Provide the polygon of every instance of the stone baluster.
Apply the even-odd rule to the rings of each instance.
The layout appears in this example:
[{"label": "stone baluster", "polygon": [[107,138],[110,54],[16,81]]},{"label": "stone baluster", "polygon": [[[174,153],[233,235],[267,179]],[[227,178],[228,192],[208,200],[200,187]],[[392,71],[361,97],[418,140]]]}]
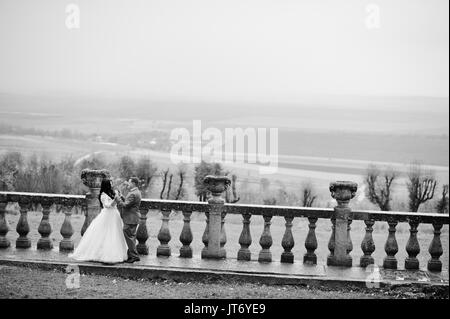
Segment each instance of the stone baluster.
[{"label": "stone baluster", "polygon": [[65,218],[61,227],[60,232],[63,238],[59,245],[59,250],[63,252],[69,252],[74,250],[74,244],[71,238],[74,232],[73,227],[71,222],[72,210],[76,204],[76,200],[70,199],[63,200]]},{"label": "stone baluster", "polygon": [[89,192],[86,195],[86,206],[87,204],[86,218],[82,228],[81,233],[83,235],[87,228],[95,217],[98,215],[101,210],[100,202],[98,198],[100,190],[102,179],[110,179],[111,177],[110,173],[106,170],[94,170],[86,169],[81,172],[81,179],[84,185],[85,185],[89,188]]},{"label": "stone baluster", "polygon": [[140,213],[140,219],[137,230],[136,237],[138,243],[136,247],[138,254],[143,255],[148,255],[149,251],[148,247],[146,243],[149,237],[147,227],[147,216],[149,209],[147,205],[145,203],[141,202],[139,209]]},{"label": "stone baluster", "polygon": [[284,250],[284,251],[281,255],[281,259],[280,261],[284,263],[293,263],[294,261],[294,256],[292,252],[293,251],[291,251],[295,244],[294,238],[292,233],[292,229],[294,216],[288,215],[287,215],[283,218],[285,218],[285,232],[281,243]]},{"label": "stone baluster", "polygon": [[347,254],[350,254],[353,249],[353,245],[351,237],[351,228],[352,220],[349,216],[348,220],[347,233],[348,236],[347,241]]},{"label": "stone baluster", "polygon": [[227,189],[231,182],[229,178],[225,176],[215,176],[209,175],[204,178],[204,183],[212,195],[208,200],[209,208],[208,236],[207,234],[208,244],[202,252],[202,258],[221,259],[226,257],[226,252],[223,246],[226,241],[226,236],[222,222],[224,222],[224,214],[223,216],[225,200],[220,195]]},{"label": "stone baluster", "polygon": [[10,247],[10,242],[6,237],[6,236],[9,231],[10,230],[9,225],[6,219],[6,207],[8,203],[6,195],[0,194],[0,249],[4,249]]},{"label": "stone baluster", "polygon": [[331,219],[331,224],[332,222],[331,229],[331,235],[328,244],[328,248],[330,252],[330,253],[327,257],[327,265],[333,265],[335,259],[334,255],[335,245],[335,238],[336,222],[336,218],[333,216]]},{"label": "stone baluster", "polygon": [[327,261],[328,265],[350,267],[352,266],[352,259],[349,253],[351,251],[352,247],[350,236],[351,210],[349,206],[349,201],[355,196],[357,189],[357,184],[352,182],[343,181],[339,181],[330,184],[330,188],[331,196],[336,200],[338,204],[334,209],[334,217],[336,218],[334,235],[333,252],[329,257]]},{"label": "stone baluster", "polygon": [[225,256],[226,256],[226,251],[224,247],[227,241],[227,239],[225,227],[225,219],[226,213],[224,210],[221,215],[221,227],[220,240],[220,244],[221,254]]},{"label": "stone baluster", "polygon": [[443,250],[441,241],[440,237],[441,233],[441,229],[443,226],[443,224],[439,222],[434,222],[433,225],[434,231],[434,235],[431,243],[428,250],[431,256],[431,258],[428,262],[428,263],[427,267],[429,271],[437,272],[441,272],[442,270],[442,262],[440,261],[440,257],[443,253]]},{"label": "stone baluster", "polygon": [[27,218],[28,212],[32,204],[30,198],[26,197],[19,197],[18,202],[20,209],[20,217],[16,227],[16,230],[19,235],[16,241],[16,248],[22,248],[26,249],[31,247],[31,241],[27,236],[30,230]]},{"label": "stone baluster", "polygon": [[193,240],[193,236],[190,223],[191,219],[192,211],[188,210],[185,210],[181,213],[183,213],[183,222],[184,222],[181,234],[180,235],[179,239],[182,244],[182,246],[180,249],[180,257],[185,258],[192,258],[193,254],[193,253],[192,249],[190,245],[191,244]]},{"label": "stone baluster", "polygon": [[171,236],[169,226],[170,215],[172,211],[169,209],[163,209],[161,210],[162,216],[162,224],[159,232],[157,237],[160,242],[160,244],[157,248],[157,256],[171,256],[171,249],[168,243],[170,242],[171,238]]},{"label": "stone baluster", "polygon": [[369,220],[364,220],[364,222],[366,226],[366,231],[365,236],[361,244],[361,248],[363,252],[363,256],[361,256],[360,261],[360,267],[366,267],[369,265],[374,264],[374,259],[371,254],[375,251],[375,244],[374,242],[372,232],[373,234],[373,226],[376,222],[372,219],[367,219]]},{"label": "stone baluster", "polygon": [[417,238],[417,234],[418,230],[417,229],[419,225],[419,221],[416,219],[412,219],[409,221],[410,229],[410,236],[406,245],[406,250],[408,254],[408,256],[405,260],[405,269],[412,270],[418,270],[419,268],[419,261],[416,256],[420,253],[420,246]]},{"label": "stone baluster", "polygon": [[270,250],[270,246],[271,247],[273,242],[270,230],[271,221],[272,217],[272,214],[268,213],[270,214],[263,214],[264,222],[264,229],[262,235],[261,235],[259,243],[262,248],[259,253],[258,261],[261,262],[271,262],[272,260],[272,254]]},{"label": "stone baluster", "polygon": [[317,263],[317,257],[315,253],[316,248],[317,250],[318,244],[315,231],[318,218],[314,217],[308,217],[309,225],[309,229],[308,234],[305,241],[305,247],[307,251],[304,256],[303,261],[304,264],[309,264],[316,265]]},{"label": "stone baluster", "polygon": [[239,238],[239,243],[241,247],[238,252],[237,259],[240,260],[250,261],[251,259],[251,253],[249,249],[250,244],[251,246],[252,240],[250,230],[250,224],[251,214],[246,212],[242,213],[243,219],[243,228]]},{"label": "stone baluster", "polygon": [[389,232],[387,240],[385,244],[385,251],[387,255],[384,259],[383,263],[383,267],[387,269],[397,269],[397,260],[395,256],[398,251],[398,246],[395,234],[396,232],[396,227],[398,223],[398,222],[391,218],[388,222],[389,228]]},{"label": "stone baluster", "polygon": [[201,256],[202,255],[207,254],[207,250],[209,238],[209,212],[205,212],[206,219],[206,223],[204,232],[202,236],[202,241],[204,245],[204,247],[202,250]]},{"label": "stone baluster", "polygon": [[49,198],[45,198],[41,200],[41,205],[43,209],[42,214],[42,218],[38,228],[38,231],[41,236],[37,243],[37,249],[44,250],[52,250],[53,246],[50,236],[52,231],[51,225],[49,219],[50,213],[50,209],[53,204],[52,200]]}]

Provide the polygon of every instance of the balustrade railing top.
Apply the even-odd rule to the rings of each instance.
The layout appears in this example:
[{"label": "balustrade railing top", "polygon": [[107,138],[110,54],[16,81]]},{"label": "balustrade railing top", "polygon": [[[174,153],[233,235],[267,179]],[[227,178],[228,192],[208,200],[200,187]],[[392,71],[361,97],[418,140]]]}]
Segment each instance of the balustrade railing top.
[{"label": "balustrade railing top", "polygon": [[[283,217],[287,216],[298,217],[311,217],[324,218],[328,219],[333,217],[334,209],[330,208],[267,205],[245,204],[238,204],[224,203],[224,212],[227,214],[236,214],[267,215]],[[361,220],[388,221],[394,219],[398,222],[408,222],[411,220],[416,220],[425,224],[431,224],[437,222],[444,224],[449,224],[449,215],[435,213],[421,212],[376,211],[372,210],[352,210],[350,215],[353,220]],[[86,206],[86,195],[56,194],[19,192],[0,192],[0,202],[18,202],[22,200],[38,203],[45,201],[50,201],[57,204],[65,204],[65,200],[76,201],[71,206],[77,205],[82,206]],[[208,212],[210,208],[208,202],[149,199],[144,198],[141,202],[141,208],[145,209],[202,212]]]},{"label": "balustrade railing top", "polygon": [[0,199],[4,200],[2,196],[6,196],[9,202],[14,202],[18,199],[15,198],[33,198],[37,201],[45,199],[55,199],[53,200],[72,199],[81,200],[82,203],[86,198],[87,197],[84,195],[60,194],[46,193],[41,193],[21,192],[0,192]]}]

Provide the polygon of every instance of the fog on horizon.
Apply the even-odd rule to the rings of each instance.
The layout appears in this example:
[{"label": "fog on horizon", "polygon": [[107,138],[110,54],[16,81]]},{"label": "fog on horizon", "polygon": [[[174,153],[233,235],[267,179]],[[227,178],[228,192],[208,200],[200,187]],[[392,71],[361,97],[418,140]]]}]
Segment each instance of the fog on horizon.
[{"label": "fog on horizon", "polygon": [[[121,98],[258,103],[268,102],[285,103],[313,100],[321,96],[423,96],[448,98],[449,45],[448,0],[407,0],[386,1],[335,0],[321,1],[218,0],[112,1],[0,0],[0,93],[82,96],[94,96],[102,98]],[[80,12],[80,29],[68,29],[65,23],[67,17],[66,6],[71,3],[78,5]],[[379,28],[369,29],[365,23],[368,15],[367,8],[371,3],[379,6]]]}]

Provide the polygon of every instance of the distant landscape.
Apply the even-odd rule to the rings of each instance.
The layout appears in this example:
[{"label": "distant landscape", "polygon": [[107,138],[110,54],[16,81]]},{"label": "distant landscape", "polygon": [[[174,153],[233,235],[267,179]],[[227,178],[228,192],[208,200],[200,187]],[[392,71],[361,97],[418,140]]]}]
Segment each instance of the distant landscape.
[{"label": "distant landscape", "polygon": [[[377,163],[382,166],[391,166],[406,174],[409,164],[417,162],[434,171],[440,183],[448,183],[449,152],[448,119],[448,99],[443,98],[359,97],[326,97],[309,101],[301,105],[247,105],[185,101],[152,101],[90,98],[73,98],[69,96],[36,96],[0,94],[0,152],[15,150],[27,154],[41,154],[55,159],[69,156],[80,158],[100,153],[107,154],[109,158],[118,157],[124,154],[135,156],[146,154],[161,167],[170,166],[168,154],[171,145],[170,130],[176,127],[192,128],[192,120],[202,120],[202,128],[215,127],[222,130],[226,127],[277,127],[279,131],[279,171],[272,176],[260,176],[253,165],[230,167],[239,177],[240,182],[247,181],[257,189],[261,177],[266,177],[291,189],[296,189],[304,181],[312,182],[325,201],[329,200],[328,183],[337,179],[350,179],[362,184],[362,176],[370,163]],[[395,196],[404,199],[407,193],[399,192]],[[397,183],[404,183],[404,175]]]}]

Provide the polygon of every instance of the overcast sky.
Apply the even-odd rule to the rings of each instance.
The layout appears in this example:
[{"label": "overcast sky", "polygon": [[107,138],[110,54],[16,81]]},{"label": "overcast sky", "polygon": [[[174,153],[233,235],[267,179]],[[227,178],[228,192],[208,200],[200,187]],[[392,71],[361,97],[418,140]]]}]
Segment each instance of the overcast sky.
[{"label": "overcast sky", "polygon": [[[92,94],[111,97],[176,98],[251,101],[297,101],[308,95],[323,94],[390,95],[419,95],[448,97],[449,75],[449,0],[306,0],[106,0],[0,0],[0,92],[13,93],[47,93]],[[70,3],[78,4],[80,9],[80,29],[66,28],[66,6]],[[366,28],[366,5],[376,3],[380,9],[380,29]]]}]

